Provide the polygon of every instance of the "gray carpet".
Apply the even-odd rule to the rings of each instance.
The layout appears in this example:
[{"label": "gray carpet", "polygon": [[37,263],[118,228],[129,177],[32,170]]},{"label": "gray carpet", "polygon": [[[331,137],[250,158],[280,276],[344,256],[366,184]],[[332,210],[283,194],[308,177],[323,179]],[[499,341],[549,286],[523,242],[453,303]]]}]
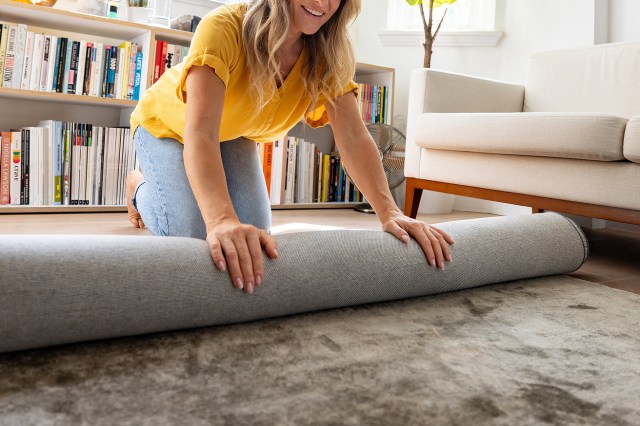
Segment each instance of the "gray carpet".
[{"label": "gray carpet", "polygon": [[342,424],[393,425],[397,424],[510,425],[545,424],[640,425],[640,296],[565,276],[557,276],[506,283],[440,295],[338,309],[234,325],[78,344],[0,355],[0,424],[23,425],[204,424],[259,425]]}]

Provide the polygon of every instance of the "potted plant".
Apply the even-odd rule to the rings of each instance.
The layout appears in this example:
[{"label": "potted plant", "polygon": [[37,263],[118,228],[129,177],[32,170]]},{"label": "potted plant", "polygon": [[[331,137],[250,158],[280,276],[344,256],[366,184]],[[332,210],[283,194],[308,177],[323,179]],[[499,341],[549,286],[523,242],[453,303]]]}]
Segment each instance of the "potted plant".
[{"label": "potted plant", "polygon": [[424,67],[430,69],[433,43],[440,29],[443,21],[446,15],[447,10],[445,10],[434,31],[433,28],[433,9],[439,7],[445,4],[452,4],[457,0],[424,0],[428,2],[428,18],[425,14],[423,0],[404,0],[412,6],[419,6],[422,18],[424,28],[425,38],[423,45],[425,51],[424,60]]}]

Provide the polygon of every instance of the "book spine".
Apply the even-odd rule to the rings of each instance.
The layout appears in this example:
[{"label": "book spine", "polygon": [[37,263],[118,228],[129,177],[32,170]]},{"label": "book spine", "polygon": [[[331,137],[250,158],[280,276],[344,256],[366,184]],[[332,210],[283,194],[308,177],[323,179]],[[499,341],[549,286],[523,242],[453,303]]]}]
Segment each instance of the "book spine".
[{"label": "book spine", "polygon": [[160,40],[156,40],[155,45],[154,63],[153,74],[153,78],[152,83],[155,83],[158,79],[160,75],[160,69],[162,50],[162,43]]},{"label": "book spine", "polygon": [[15,89],[20,89],[21,85],[23,69],[24,60],[26,44],[27,34],[28,33],[26,25],[22,24],[17,24],[17,30],[15,43],[14,71],[12,74],[12,78],[11,87]]},{"label": "book spine", "polygon": [[329,194],[328,187],[329,177],[330,157],[329,153],[322,156],[322,180],[321,195],[320,202],[328,202],[328,192]]},{"label": "book spine", "polygon": [[2,87],[2,78],[4,74],[4,70],[6,57],[6,48],[8,36],[9,28],[9,24],[5,22],[0,22],[0,87]]},{"label": "book spine", "polygon": [[24,52],[24,57],[22,69],[22,74],[20,86],[20,90],[29,90],[31,81],[31,77],[32,65],[34,58],[34,46],[35,34],[31,31],[27,31]]},{"label": "book spine", "polygon": [[[74,58],[73,49],[74,45],[77,52],[77,41],[68,40],[66,47],[63,75],[62,82],[62,93],[68,94],[69,82],[71,72],[74,70],[74,65],[77,69],[77,62],[73,65],[73,56]],[[71,80],[72,82],[75,81],[75,75]]]},{"label": "book spine", "polygon": [[51,44],[52,40],[52,36],[46,34],[43,41],[43,53],[41,70],[40,77],[37,90],[43,91],[47,91],[47,84],[49,72],[49,63],[51,55],[52,48]]},{"label": "book spine", "polygon": [[71,151],[71,134],[70,123],[64,123],[63,138],[62,142],[63,146],[62,171],[62,205],[70,205],[70,173]]},{"label": "book spine", "polygon": [[60,37],[57,42],[54,71],[52,82],[51,91],[53,92],[62,93],[62,78],[64,70],[64,63],[66,48],[66,38]]},{"label": "book spine", "polygon": [[91,95],[99,97],[102,96],[102,79],[103,75],[104,47],[103,43],[97,43],[95,49],[95,61],[94,78],[91,91]]},{"label": "book spine", "polygon": [[66,93],[71,94],[75,94],[75,88],[77,80],[78,67],[80,42],[76,41],[73,41],[71,47],[70,65],[69,67],[68,74],[66,71],[67,79],[67,89]]},{"label": "book spine", "polygon": [[62,170],[63,148],[63,133],[62,122],[58,121],[54,121],[53,130],[53,183],[54,187],[53,194],[53,205],[62,205]]},{"label": "book spine", "polygon": [[5,56],[5,64],[2,77],[2,87],[7,88],[11,88],[13,69],[15,65],[15,51],[17,31],[17,26],[14,24],[8,24],[7,38]]},{"label": "book spine", "polygon": [[20,203],[21,173],[21,131],[11,131],[11,169],[10,200],[10,204],[15,205],[19,205]]},{"label": "book spine", "polygon": [[27,128],[22,130],[21,149],[21,178],[20,201],[21,206],[29,204],[29,199],[30,169],[30,132]]},{"label": "book spine", "polygon": [[39,33],[34,35],[33,53],[33,57],[31,67],[31,73],[30,77],[29,90],[36,91],[40,91],[40,85],[42,74],[42,70],[44,58],[43,59],[44,51],[44,34]]},{"label": "book spine", "polygon": [[91,69],[93,57],[93,43],[86,43],[84,49],[82,65],[82,78],[79,82],[80,86],[76,92],[76,94],[81,94],[85,96],[89,95],[89,91],[91,80]]},{"label": "book spine", "polygon": [[103,57],[103,61],[101,75],[101,97],[108,97],[108,78],[109,70],[111,59],[111,46],[107,45],[104,48]]},{"label": "book spine", "polygon": [[127,87],[126,94],[126,99],[133,100],[133,95],[135,82],[136,66],[136,61],[138,49],[138,45],[135,43],[131,43],[129,60],[128,65],[129,65],[128,74],[127,73],[128,78],[126,86]]},{"label": "book spine", "polygon": [[271,192],[271,175],[272,171],[273,153],[273,143],[266,143],[265,146],[265,159],[264,170],[265,180],[267,187],[267,191],[270,196]]},{"label": "book spine", "polygon": [[10,203],[11,166],[11,133],[7,131],[1,133],[1,141],[0,172],[0,205],[6,205]]},{"label": "book spine", "polygon": [[126,42],[119,46],[118,51],[118,64],[116,68],[116,98],[121,99],[126,98],[126,84],[128,81],[128,59],[129,55],[128,51],[130,43]]},{"label": "book spine", "polygon": [[168,43],[165,41],[160,41],[161,45],[161,60],[160,65],[159,76],[162,76],[166,70],[166,64],[168,47]]},{"label": "book spine", "polygon": [[141,51],[138,51],[136,55],[136,64],[133,95],[133,100],[138,101],[140,97],[140,91],[142,71],[143,59],[143,55]]},{"label": "book spine", "polygon": [[74,88],[73,92],[69,92],[76,95],[81,95],[84,88],[85,71],[86,59],[87,43],[85,40],[81,40],[78,45],[77,58],[77,67],[75,77]]},{"label": "book spine", "polygon": [[115,96],[116,69],[117,65],[117,56],[118,50],[117,46],[111,46],[110,51],[109,65],[107,83],[107,93],[109,98],[114,98]]}]

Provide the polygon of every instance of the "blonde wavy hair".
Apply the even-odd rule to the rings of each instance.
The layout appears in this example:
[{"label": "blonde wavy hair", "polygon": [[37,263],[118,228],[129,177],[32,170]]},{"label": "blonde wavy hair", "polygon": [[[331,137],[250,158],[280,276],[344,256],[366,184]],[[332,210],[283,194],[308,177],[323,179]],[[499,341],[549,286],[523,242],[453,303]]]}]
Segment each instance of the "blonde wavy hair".
[{"label": "blonde wavy hair", "polygon": [[[345,83],[353,78],[355,70],[355,58],[348,30],[349,26],[359,13],[361,8],[361,0],[340,0],[340,5],[332,17],[313,35],[303,35],[303,49],[306,60],[302,73],[302,78],[305,91],[311,100],[310,110],[314,110],[320,96],[326,98],[329,103],[333,105],[333,99],[341,94]],[[286,40],[290,24],[290,0],[249,0],[243,23],[242,35],[247,64],[252,78],[251,85],[257,95],[259,109],[266,105],[277,89],[276,81],[282,81],[284,77],[280,71],[280,63],[276,55]]]}]

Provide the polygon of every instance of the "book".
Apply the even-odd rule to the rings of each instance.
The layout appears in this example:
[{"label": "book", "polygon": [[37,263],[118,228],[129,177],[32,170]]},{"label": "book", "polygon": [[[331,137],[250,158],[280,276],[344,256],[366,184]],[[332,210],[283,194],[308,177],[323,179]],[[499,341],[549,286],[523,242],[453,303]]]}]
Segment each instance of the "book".
[{"label": "book", "polygon": [[8,36],[9,28],[9,24],[5,22],[0,22],[0,87],[2,87],[2,77],[4,73],[5,60],[6,56],[6,48]]},{"label": "book", "polygon": [[14,70],[12,74],[11,87],[15,89],[20,89],[22,80],[24,59],[27,39],[27,26],[23,24],[17,24],[17,31],[15,41],[15,53],[13,66]]},{"label": "book", "polygon": [[34,59],[34,46],[35,34],[31,31],[27,31],[27,34],[25,43],[23,64],[21,81],[20,85],[20,89],[25,90],[29,90],[31,79],[32,63]]},{"label": "book", "polygon": [[129,100],[133,99],[133,94],[135,82],[136,66],[136,60],[138,49],[138,45],[135,43],[130,43],[129,55],[128,60],[128,69],[126,85],[126,92],[124,97]]},{"label": "book", "polygon": [[[127,62],[128,55],[127,52],[127,43],[131,42],[126,42],[118,46],[118,60],[116,66],[116,74],[115,89],[116,93],[115,95],[116,99],[123,99],[123,90],[124,82],[129,80],[126,77],[129,70]],[[126,88],[124,88],[124,93],[126,97]]]},{"label": "book", "polygon": [[87,63],[85,67],[85,77],[83,95],[91,96],[93,91],[93,86],[96,78],[95,77],[97,70],[97,50],[96,46],[92,43],[87,43],[87,54],[86,59]]},{"label": "book", "polygon": [[[69,90],[70,74],[71,76],[71,83],[75,85],[75,71],[77,68],[77,60],[76,53],[74,53],[74,46],[77,53],[78,44],[78,42],[73,40],[69,39],[66,45],[66,52],[64,52],[65,57],[64,64],[63,76],[62,93],[69,94]],[[75,63],[73,63],[74,56],[75,58]]]},{"label": "book", "polygon": [[93,73],[93,77],[90,93],[91,97],[92,96],[102,97],[102,81],[104,69],[103,63],[104,59],[104,55],[105,51],[103,43],[97,43],[94,49],[95,57],[95,61]]},{"label": "book", "polygon": [[33,53],[33,57],[31,67],[30,75],[29,90],[37,91],[40,90],[40,87],[43,62],[44,46],[44,34],[40,33],[34,34]]},{"label": "book", "polygon": [[71,195],[70,191],[71,177],[71,123],[64,123],[63,129],[62,148],[63,155],[62,160],[62,168],[61,175],[62,191],[61,200],[63,205],[70,205]]},{"label": "book", "polygon": [[293,203],[294,188],[295,176],[296,168],[295,170],[296,147],[296,138],[292,137],[288,137],[288,147],[287,162],[286,173],[285,192],[285,196],[284,203],[289,204]]},{"label": "book", "polygon": [[30,172],[30,131],[27,129],[21,129],[21,168],[20,172],[21,174],[20,197],[20,205],[29,205]]},{"label": "book", "polygon": [[66,79],[67,83],[67,90],[63,93],[75,94],[76,85],[79,66],[79,57],[80,41],[72,41],[71,46],[71,52],[69,58],[70,62],[68,70],[65,70]]},{"label": "book", "polygon": [[107,77],[106,97],[114,98],[116,93],[115,90],[117,62],[118,62],[118,46],[110,46],[109,61],[109,65]]},{"label": "book", "polygon": [[273,143],[268,143],[264,144],[263,143],[265,152],[264,156],[265,160],[263,166],[263,171],[267,188],[267,192],[270,196],[271,192],[271,175],[272,171],[273,151]]},{"label": "book", "polygon": [[118,46],[118,65],[116,69],[116,73],[117,77],[116,82],[116,99],[124,99],[127,95],[127,90],[129,67],[129,62],[131,46],[131,42],[126,41]]},{"label": "book", "polygon": [[15,55],[17,31],[18,31],[16,24],[7,24],[7,36],[4,68],[2,78],[2,87],[7,88],[12,88],[13,71],[15,66]]},{"label": "book", "polygon": [[62,93],[62,84],[64,72],[64,61],[66,57],[65,53],[66,49],[67,39],[63,37],[59,37],[57,41],[57,46],[56,51],[54,72],[52,84],[52,92]]},{"label": "book", "polygon": [[77,65],[74,85],[73,90],[69,92],[76,95],[82,95],[84,88],[85,72],[87,45],[87,40],[81,40],[78,42],[77,59]]},{"label": "book", "polygon": [[108,97],[108,77],[111,60],[111,45],[104,45],[103,56],[101,75],[101,87],[100,89],[101,97]]},{"label": "book", "polygon": [[42,128],[43,144],[44,149],[42,155],[44,168],[43,201],[43,205],[50,205],[55,204],[56,194],[56,178],[55,180],[56,167],[55,162],[58,157],[55,150],[56,124],[57,122],[53,120],[42,120],[44,121],[39,121],[38,126]]},{"label": "book", "polygon": [[324,153],[322,157],[323,158],[322,165],[322,180],[321,195],[320,202],[327,202],[329,193],[329,184],[328,186],[329,181],[330,161],[330,155]]},{"label": "book", "polygon": [[162,57],[162,43],[160,40],[156,40],[155,43],[154,61],[153,74],[153,78],[152,83],[155,83],[158,79],[160,75],[160,68]]},{"label": "book", "polygon": [[12,150],[11,141],[11,132],[5,131],[0,134],[0,205],[6,205],[10,203],[11,166],[11,161],[12,155],[11,148]]},{"label": "book", "polygon": [[38,90],[43,91],[48,91],[47,83],[49,74],[49,70],[50,66],[49,63],[51,55],[52,48],[51,44],[52,40],[52,35],[44,35],[43,45],[43,49],[42,62],[40,74],[40,79],[38,83]]},{"label": "book", "polygon": [[21,159],[22,142],[21,139],[21,131],[11,131],[11,163],[10,204],[15,205],[20,205],[20,191],[22,184]]},{"label": "book", "polygon": [[136,55],[136,62],[134,82],[133,98],[131,99],[138,101],[140,97],[140,90],[142,73],[143,59],[143,55],[141,51],[138,51]]}]

